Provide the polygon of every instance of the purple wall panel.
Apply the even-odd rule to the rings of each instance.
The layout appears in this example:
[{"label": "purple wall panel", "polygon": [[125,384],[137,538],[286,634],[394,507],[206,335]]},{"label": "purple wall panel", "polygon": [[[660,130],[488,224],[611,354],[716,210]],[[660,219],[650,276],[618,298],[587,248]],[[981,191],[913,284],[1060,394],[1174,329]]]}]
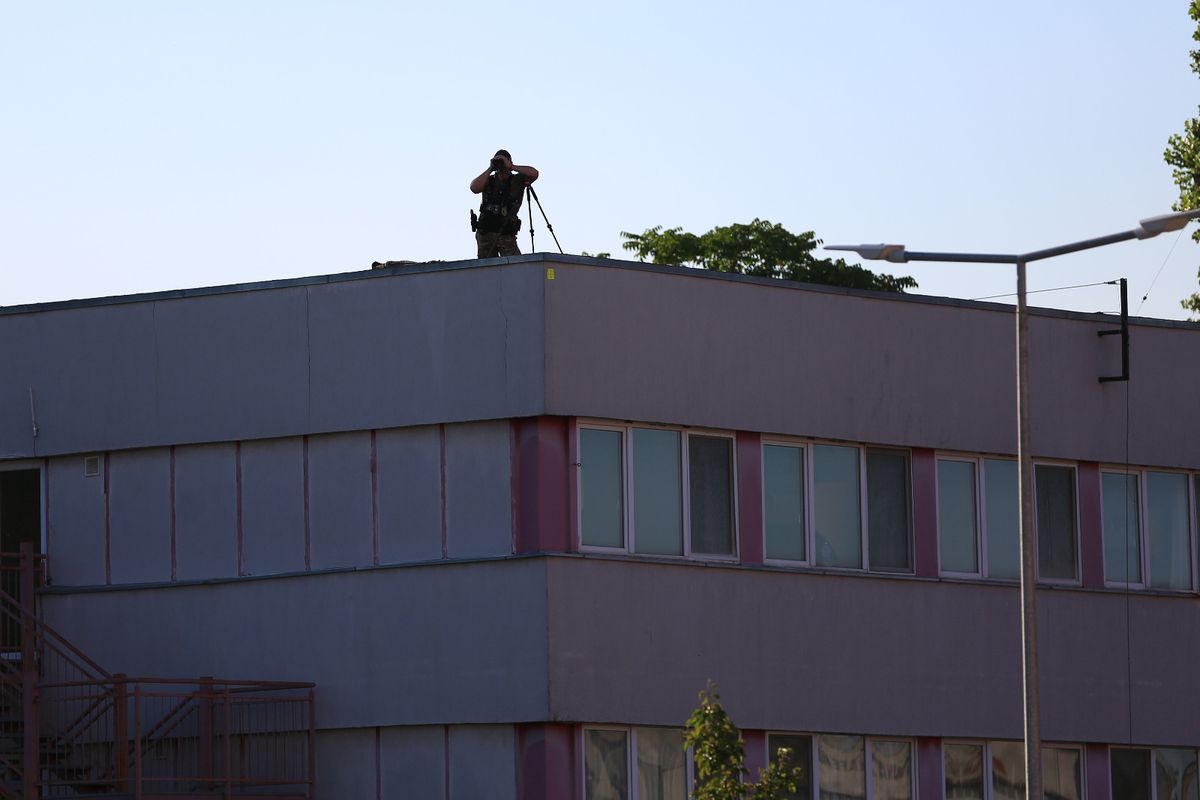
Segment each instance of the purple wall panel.
[{"label": "purple wall panel", "polygon": [[1096,462],[1079,462],[1077,471],[1078,489],[1078,509],[1082,582],[1085,587],[1103,587],[1105,583],[1104,576],[1102,523],[1101,514],[1101,482],[1099,466]]},{"label": "purple wall panel", "polygon": [[569,421],[562,417],[523,418],[515,422],[516,447],[514,453],[514,470],[517,518],[517,552],[568,552],[573,550],[571,534],[570,516],[569,457]]},{"label": "purple wall panel", "polygon": [[111,578],[113,584],[169,581],[171,576],[170,541],[170,456],[168,447],[112,453],[109,459],[109,503]]},{"label": "purple wall panel", "polygon": [[767,733],[761,730],[747,729],[742,729],[741,732],[744,744],[745,760],[745,766],[749,773],[749,780],[757,781],[760,770],[765,769],[769,764],[768,741]]},{"label": "purple wall panel", "polygon": [[1111,777],[1109,765],[1108,746],[1101,744],[1087,744],[1085,748],[1085,791],[1087,800],[1110,800],[1111,794]]},{"label": "purple wall panel", "polygon": [[916,760],[917,787],[917,800],[943,800],[944,794],[944,769],[942,753],[942,743],[940,738],[926,737],[918,737],[915,756]]},{"label": "purple wall panel", "polygon": [[936,459],[934,451],[926,448],[914,448],[912,452],[912,480],[914,539],[916,575],[935,577],[939,574],[939,557],[937,531]]},{"label": "purple wall panel", "polygon": [[762,462],[761,434],[738,431],[736,440],[737,468],[738,528],[741,562],[745,564],[762,564],[764,557]]},{"label": "purple wall panel", "polygon": [[575,774],[575,726],[567,724],[547,723],[518,725],[518,772],[519,800],[567,800],[575,795],[577,778]]}]

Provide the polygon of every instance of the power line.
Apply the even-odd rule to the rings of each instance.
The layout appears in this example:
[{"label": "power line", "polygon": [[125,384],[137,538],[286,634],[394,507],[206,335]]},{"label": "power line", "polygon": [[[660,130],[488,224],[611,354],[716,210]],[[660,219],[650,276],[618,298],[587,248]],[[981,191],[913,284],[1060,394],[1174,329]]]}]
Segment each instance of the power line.
[{"label": "power line", "polygon": [[[1027,291],[1026,294],[1033,294],[1065,290],[1098,286],[1103,285],[1112,285],[1118,283],[1118,280],[1105,281],[1085,284],[1057,287],[1038,290]],[[976,301],[1015,296],[1016,293],[1008,293],[974,298],[970,299]]]},{"label": "power line", "polygon": [[1168,253],[1162,264],[1158,270],[1142,298],[1137,310],[1135,312],[1135,316],[1140,313],[1141,309],[1158,278],[1165,267],[1185,229],[1181,228]]}]

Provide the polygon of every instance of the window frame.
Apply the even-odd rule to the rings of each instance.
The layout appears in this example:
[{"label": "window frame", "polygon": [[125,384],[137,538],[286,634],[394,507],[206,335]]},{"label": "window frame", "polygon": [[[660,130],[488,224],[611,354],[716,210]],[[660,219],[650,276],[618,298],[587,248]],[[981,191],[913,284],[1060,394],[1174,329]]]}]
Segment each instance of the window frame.
[{"label": "window frame", "polygon": [[[1105,586],[1112,588],[1134,588],[1152,592],[1171,594],[1193,594],[1197,592],[1198,557],[1197,512],[1197,488],[1200,484],[1200,475],[1184,469],[1162,468],[1116,464],[1101,464],[1100,469],[1101,478],[1106,473],[1112,474],[1137,476],[1139,509],[1138,521],[1140,538],[1139,555],[1142,561],[1142,576],[1139,582],[1108,581],[1105,568]],[[1148,477],[1149,473],[1175,474],[1183,475],[1188,485],[1185,492],[1188,507],[1186,517],[1189,527],[1188,535],[1190,560],[1189,566],[1190,576],[1188,589],[1155,588],[1151,584],[1148,489]],[[1100,508],[1101,521],[1101,534],[1103,537],[1103,501]],[[1107,567],[1101,546],[1102,563]]]},{"label": "window frame", "polygon": [[[576,766],[578,781],[579,798],[586,798],[587,784],[586,761],[586,732],[592,730],[623,732],[626,736],[626,750],[627,784],[630,789],[626,800],[638,800],[639,793],[637,765],[638,749],[637,735],[639,728],[658,728],[679,731],[682,737],[685,729],[658,725],[630,725],[581,723],[577,726],[576,741]],[[689,799],[694,788],[694,761],[692,748],[685,749],[684,767],[685,771],[685,795]]]},{"label": "window frame", "polygon": [[[1146,499],[1146,481],[1144,471],[1140,468],[1131,467],[1127,470],[1124,466],[1101,465],[1099,470],[1101,482],[1100,525],[1101,545],[1100,549],[1102,569],[1105,587],[1127,589],[1146,589],[1149,585],[1148,537]],[[1132,476],[1137,479],[1138,512],[1137,516],[1138,534],[1138,552],[1141,568],[1140,579],[1135,581],[1119,581],[1109,580],[1108,576],[1104,537],[1105,524],[1103,479],[1107,473],[1124,477]]]},{"label": "window frame", "polygon": [[[942,774],[941,784],[938,788],[938,795],[945,800],[945,745],[964,745],[982,748],[982,766],[984,771],[982,777],[984,791],[982,800],[994,800],[993,791],[993,765],[992,742],[1011,742],[1020,743],[1022,740],[957,738],[946,738],[941,740],[940,750],[941,756],[940,770]],[[1075,743],[1041,742],[1042,751],[1047,749],[1076,751],[1079,755],[1080,775],[1080,800],[1088,800],[1088,781],[1086,755],[1086,748],[1081,744]],[[1043,784],[1043,796],[1045,796],[1045,788]]]},{"label": "window frame", "polygon": [[[792,568],[803,567],[835,572],[904,576],[915,576],[915,543],[914,492],[912,472],[912,448],[823,439],[764,435],[759,446],[759,474],[765,476],[765,446],[791,447],[801,450],[804,476],[804,507],[803,511],[805,560],[767,558],[765,477],[759,492],[760,514],[763,521],[761,536],[763,563],[767,565]],[[832,446],[852,448],[857,451],[858,471],[858,503],[860,534],[860,567],[847,567],[818,564],[815,557],[815,506],[813,451],[815,446]],[[908,534],[909,568],[905,570],[873,568],[871,564],[869,541],[869,516],[867,482],[867,459],[869,450],[902,452],[908,459],[907,480]]]},{"label": "window frame", "polygon": [[[1033,540],[1035,575],[1037,583],[1060,586],[1080,586],[1082,582],[1082,570],[1081,533],[1079,487],[1079,462],[1059,459],[1032,459],[1031,474],[1032,512],[1034,532]],[[1072,473],[1074,531],[1074,577],[1069,579],[1042,576],[1040,558],[1040,532],[1037,522],[1037,506],[1038,498],[1036,473],[1039,466],[1069,468]]]},{"label": "window frame", "polygon": [[858,736],[864,740],[864,784],[865,800],[873,800],[872,756],[874,743],[879,742],[905,743],[909,746],[910,756],[910,797],[914,800],[920,800],[919,790],[918,759],[917,743],[914,737],[801,731],[789,731],[774,729],[763,731],[766,739],[766,765],[770,766],[772,753],[770,743],[771,736],[807,736],[810,741],[809,762],[811,766],[810,784],[812,795],[809,800],[820,800],[820,770],[818,738],[824,735],[840,736],[845,735]]},{"label": "window frame", "polygon": [[[583,509],[582,474],[580,474],[575,513],[577,544],[580,552],[621,554],[653,559],[682,559],[736,563],[740,561],[739,486],[736,433],[724,430],[644,423],[626,423],[582,418],[577,420],[573,430],[574,444],[579,457],[576,469],[583,470],[580,432],[585,429],[607,430],[621,433],[621,483],[623,495],[622,524],[622,547],[612,547],[584,544],[583,539]],[[682,538],[682,554],[665,554],[639,553],[636,548],[635,510],[637,499],[634,495],[633,447],[634,429],[679,432],[680,489]],[[730,446],[730,480],[732,554],[695,553],[692,548],[690,471],[689,443],[692,436],[728,439]]]},{"label": "window frame", "polygon": [[[989,578],[987,572],[986,505],[984,479],[983,475],[985,456],[936,451],[934,455],[934,512],[936,524],[938,567],[938,576],[984,580],[1009,580]],[[977,567],[976,572],[964,572],[944,569],[941,562],[941,533],[940,502],[941,487],[937,472],[938,463],[943,460],[974,464],[974,492],[976,527],[975,540]]]}]

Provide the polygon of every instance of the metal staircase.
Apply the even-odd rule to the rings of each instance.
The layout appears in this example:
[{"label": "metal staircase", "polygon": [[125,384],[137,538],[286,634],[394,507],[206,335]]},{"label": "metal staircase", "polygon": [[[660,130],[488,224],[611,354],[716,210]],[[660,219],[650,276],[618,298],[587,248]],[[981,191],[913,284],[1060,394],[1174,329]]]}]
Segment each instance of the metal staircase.
[{"label": "metal staircase", "polygon": [[42,621],[36,597],[44,561],[25,544],[20,554],[0,554],[0,800],[83,797],[140,800],[238,799],[314,800],[315,778],[314,684],[198,678],[135,677],[107,672]]}]

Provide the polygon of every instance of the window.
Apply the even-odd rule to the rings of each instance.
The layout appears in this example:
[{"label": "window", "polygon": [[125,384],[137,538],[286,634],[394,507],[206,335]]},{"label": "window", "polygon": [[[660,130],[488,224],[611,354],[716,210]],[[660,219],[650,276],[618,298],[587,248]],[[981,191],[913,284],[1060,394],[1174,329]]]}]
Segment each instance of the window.
[{"label": "window", "polygon": [[763,447],[763,475],[765,554],[768,560],[810,563],[819,566],[901,572],[912,572],[912,532],[910,454],[903,450],[824,444],[765,443]]},{"label": "window", "polygon": [[1045,580],[1077,581],[1077,538],[1075,484],[1075,471],[1073,467],[1037,463],[1034,469],[1035,526],[1039,576]]},{"label": "window", "polygon": [[641,727],[630,729],[585,728],[583,733],[584,743],[584,800],[632,800],[635,787],[637,800],[686,800],[689,788],[686,752],[683,748],[682,731],[678,729]]},{"label": "window", "polygon": [[1112,747],[1109,751],[1112,800],[1198,800],[1200,793],[1197,783],[1197,750],[1189,748],[1159,748],[1153,749]]},{"label": "window", "polygon": [[1006,459],[942,456],[937,459],[937,492],[939,555],[940,571],[945,574],[974,575],[1013,580],[1019,579],[1019,515],[1017,462]]},{"label": "window", "polygon": [[[1024,769],[1024,744],[1019,741],[993,741],[985,743],[943,743],[945,800],[1024,800],[1026,793]],[[1072,747],[1043,747],[1042,754],[1043,797],[1047,800],[1083,800],[1082,750]]]},{"label": "window", "polygon": [[910,741],[869,738],[850,735],[833,735],[769,734],[768,739],[769,758],[772,764],[777,763],[779,748],[790,750],[788,764],[801,770],[796,791],[788,800],[913,800],[914,790],[913,752]]},{"label": "window", "polygon": [[579,427],[579,522],[581,545],[588,549],[605,549],[655,555],[730,557],[736,555],[733,437],[725,434],[687,432],[677,429],[589,424]]},{"label": "window", "polygon": [[769,734],[768,739],[769,763],[773,765],[779,762],[779,750],[784,747],[789,751],[787,762],[788,767],[800,770],[796,783],[796,792],[789,795],[786,800],[809,800],[812,796],[812,737],[807,735],[785,734]]},{"label": "window", "polygon": [[1192,524],[1188,493],[1188,478],[1187,474],[1147,470],[1129,472],[1103,471],[1102,476],[1104,554],[1106,579],[1109,583],[1143,585],[1166,590],[1191,590],[1193,586]]}]

